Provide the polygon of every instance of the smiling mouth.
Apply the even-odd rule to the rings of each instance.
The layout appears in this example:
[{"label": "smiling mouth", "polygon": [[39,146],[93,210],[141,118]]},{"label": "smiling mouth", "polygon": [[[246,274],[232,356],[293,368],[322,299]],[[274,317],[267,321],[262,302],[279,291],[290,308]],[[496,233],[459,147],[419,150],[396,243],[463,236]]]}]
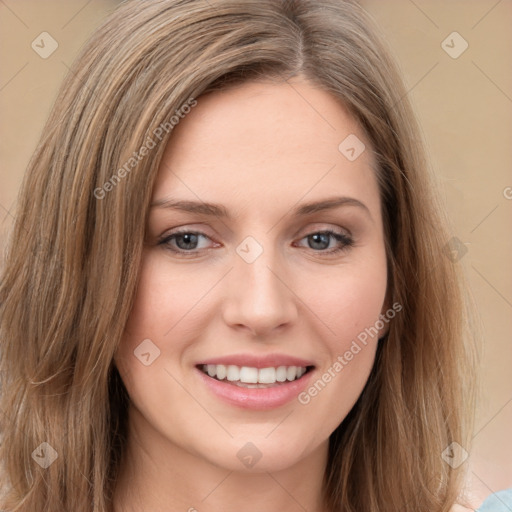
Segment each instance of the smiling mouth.
[{"label": "smiling mouth", "polygon": [[284,366],[261,368],[243,366],[215,364],[201,364],[196,367],[210,377],[215,380],[240,387],[251,388],[266,388],[278,386],[298,380],[313,369],[313,365],[304,367],[298,366]]}]

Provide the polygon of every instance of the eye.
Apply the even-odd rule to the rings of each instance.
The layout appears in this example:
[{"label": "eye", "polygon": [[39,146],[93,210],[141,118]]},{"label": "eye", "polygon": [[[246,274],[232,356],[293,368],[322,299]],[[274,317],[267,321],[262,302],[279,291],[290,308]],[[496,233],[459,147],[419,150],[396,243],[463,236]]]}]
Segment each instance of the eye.
[{"label": "eye", "polygon": [[[202,250],[208,249],[208,246],[201,246],[200,239],[211,240],[207,235],[201,232],[188,230],[181,230],[172,233],[163,237],[158,243],[168,249],[180,256],[193,256]],[[318,252],[330,255],[346,250],[352,246],[354,242],[352,238],[347,234],[330,230],[324,230],[311,233],[300,240],[307,240],[309,248],[314,250],[314,252]],[[335,246],[330,246],[332,242]]]},{"label": "eye", "polygon": [[[317,252],[320,252],[328,254],[333,254],[341,251],[346,250],[352,246],[354,242],[351,237],[344,233],[338,232],[331,230],[325,230],[312,233],[303,238],[302,240],[307,240],[309,248],[313,249]],[[329,248],[332,242],[334,242],[334,247]]]},{"label": "eye", "polygon": [[199,242],[201,238],[208,239],[211,239],[203,233],[189,230],[184,230],[180,231],[177,231],[166,236],[158,242],[158,245],[162,245],[174,252],[183,255],[187,255],[188,252],[192,256],[197,252],[208,247],[200,247]]}]

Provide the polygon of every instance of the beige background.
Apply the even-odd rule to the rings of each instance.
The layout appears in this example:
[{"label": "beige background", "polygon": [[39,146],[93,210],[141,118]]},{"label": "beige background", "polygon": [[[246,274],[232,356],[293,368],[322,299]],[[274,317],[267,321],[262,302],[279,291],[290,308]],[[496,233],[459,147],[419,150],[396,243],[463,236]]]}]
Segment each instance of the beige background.
[{"label": "beige background", "polygon": [[[500,489],[512,487],[512,285],[510,261],[512,252],[512,69],[512,0],[361,0],[379,23],[396,53],[423,129],[433,168],[439,176],[453,223],[453,233],[469,249],[460,262],[466,268],[483,326],[485,342],[482,364],[482,397],[479,403],[472,461],[469,472],[473,487],[483,496]],[[0,125],[0,250],[4,246],[8,230],[13,220],[15,201],[25,167],[38,139],[59,85],[80,46],[116,3],[111,0],[44,0],[0,0],[0,107],[2,115]],[[45,30],[58,42],[58,49],[47,59],[41,58],[31,47],[31,42]],[[455,30],[470,46],[457,58],[452,58],[443,50],[442,42]],[[452,52],[461,48],[462,40],[449,37],[445,43],[453,47]]]}]

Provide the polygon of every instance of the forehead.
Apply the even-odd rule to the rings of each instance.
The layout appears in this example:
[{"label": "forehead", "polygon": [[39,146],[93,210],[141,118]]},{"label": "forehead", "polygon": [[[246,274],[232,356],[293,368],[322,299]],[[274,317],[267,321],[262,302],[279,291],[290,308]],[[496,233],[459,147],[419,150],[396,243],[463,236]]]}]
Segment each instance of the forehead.
[{"label": "forehead", "polygon": [[[158,199],[170,195],[193,200],[210,200],[227,204],[231,201],[242,207],[254,206],[291,205],[304,197],[309,200],[335,194],[355,196],[362,201],[378,200],[378,193],[369,143],[359,126],[339,100],[309,82],[298,80],[284,82],[248,82],[236,87],[207,94],[198,98],[198,104],[175,126],[162,160],[155,187],[153,198]],[[347,144],[358,151],[366,147],[356,159],[346,157]]]}]

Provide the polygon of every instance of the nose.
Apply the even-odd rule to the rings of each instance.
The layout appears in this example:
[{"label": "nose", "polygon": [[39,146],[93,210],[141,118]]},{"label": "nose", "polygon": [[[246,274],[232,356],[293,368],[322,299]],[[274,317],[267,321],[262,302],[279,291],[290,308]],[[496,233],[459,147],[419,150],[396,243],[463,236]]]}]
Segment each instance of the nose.
[{"label": "nose", "polygon": [[226,324],[235,329],[249,331],[253,336],[262,337],[269,336],[279,328],[283,329],[286,325],[290,325],[298,318],[297,303],[298,298],[293,291],[293,285],[284,264],[275,257],[275,252],[266,248],[261,255],[254,261],[249,263],[235,254],[236,259],[233,270],[229,274],[229,281],[225,299],[223,316]]}]

